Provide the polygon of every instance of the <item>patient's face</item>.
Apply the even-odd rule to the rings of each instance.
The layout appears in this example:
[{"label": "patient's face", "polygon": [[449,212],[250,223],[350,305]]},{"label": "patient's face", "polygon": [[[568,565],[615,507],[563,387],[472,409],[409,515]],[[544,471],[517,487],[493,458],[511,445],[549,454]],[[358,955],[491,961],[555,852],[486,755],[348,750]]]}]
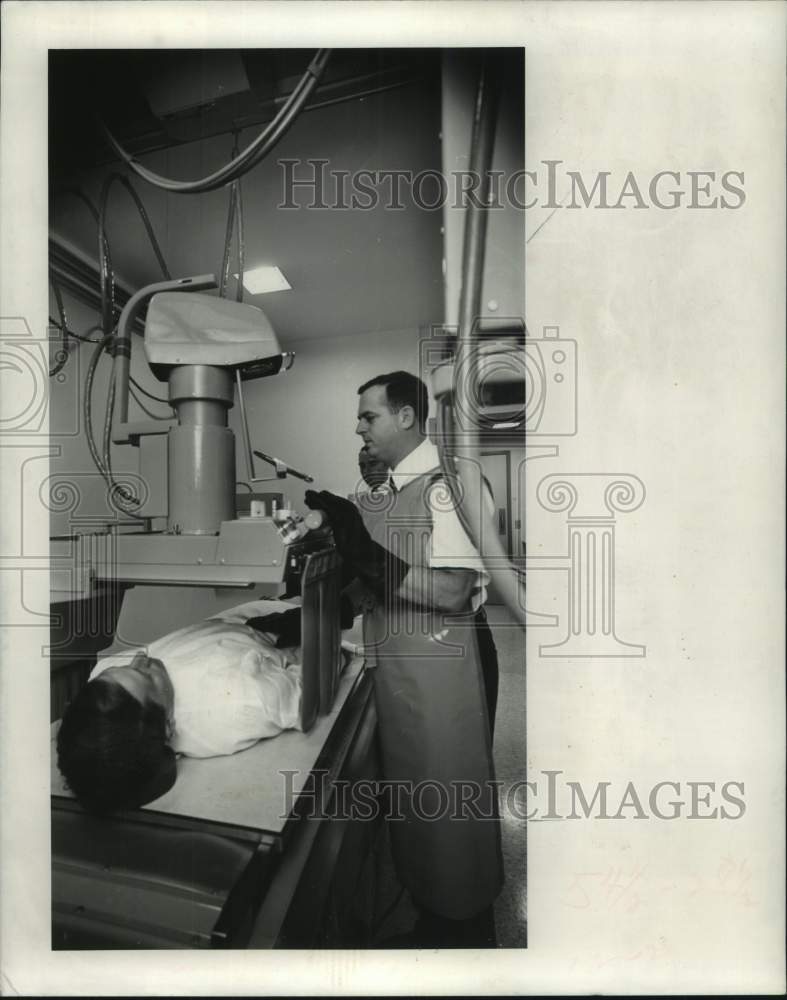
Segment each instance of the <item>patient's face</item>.
[{"label": "patient's face", "polygon": [[110,667],[100,675],[100,679],[118,684],[133,697],[142,704],[150,700],[164,708],[168,718],[172,717],[174,706],[174,688],[163,663],[140,652],[134,658],[129,665]]},{"label": "patient's face", "polygon": [[388,466],[386,462],[380,459],[371,457],[365,449],[360,450],[358,460],[359,470],[363,479],[369,487],[373,488],[388,481]]}]

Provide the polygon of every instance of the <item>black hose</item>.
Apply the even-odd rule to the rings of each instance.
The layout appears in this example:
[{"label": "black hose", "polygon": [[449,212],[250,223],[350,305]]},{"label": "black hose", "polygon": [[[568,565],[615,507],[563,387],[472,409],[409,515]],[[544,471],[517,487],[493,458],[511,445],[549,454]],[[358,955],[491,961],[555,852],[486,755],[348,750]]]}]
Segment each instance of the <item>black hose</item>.
[{"label": "black hose", "polygon": [[146,520],[146,517],[129,510],[127,505],[140,505],[141,500],[135,496],[124,486],[115,481],[111,465],[111,437],[115,390],[114,376],[111,376],[107,407],[105,415],[103,434],[103,453],[106,475],[105,479],[109,487],[109,499],[112,504],[118,506],[123,513],[141,520]]},{"label": "black hose", "polygon": [[[66,328],[66,333],[68,337],[86,343],[96,344],[98,341],[90,339],[86,334],[78,334],[70,329]],[[62,329],[61,322],[50,315],[49,320],[50,324],[60,329]],[[101,331],[100,325],[96,325],[88,330],[87,333],[93,332],[94,330]]]},{"label": "black hose", "polygon": [[262,160],[294,122],[322,75],[330,54],[330,50],[319,50],[288,99],[274,118],[245,150],[218,170],[204,178],[193,181],[179,181],[159,175],[138,163],[117,141],[103,122],[99,122],[101,129],[115,152],[137,175],[155,186],[174,193],[189,194],[201,193],[213,190],[232,182],[258,164]]},{"label": "black hose", "polygon": [[105,225],[104,210],[106,203],[106,198],[112,179],[117,175],[112,175],[104,184],[102,191],[101,206],[99,210],[97,234],[98,242],[99,275],[100,293],[100,308],[101,326],[105,336],[111,334],[113,326],[114,304],[114,273],[111,262],[110,248],[105,233]]},{"label": "black hose", "polygon": [[128,191],[134,200],[146,229],[149,239],[163,275],[167,280],[171,280],[171,275],[157,239],[150,220],[140,196],[128,178],[124,175],[120,175],[120,181]]},{"label": "black hose", "polygon": [[[171,281],[171,276],[151,223],[141,199],[128,178],[122,174],[113,172],[106,178],[102,187],[98,213],[98,235],[102,312],[102,326],[105,333],[110,332],[114,310],[114,278],[106,233],[106,212],[109,193],[114,182],[119,181],[126,189],[133,199],[139,212],[158,262],[165,278]],[[109,284],[110,294],[106,295]]]},{"label": "black hose", "polygon": [[[130,181],[125,175],[114,172],[105,179],[102,188],[98,212],[98,234],[102,329],[104,333],[101,349],[96,352],[95,363],[103,350],[114,340],[113,324],[114,308],[114,272],[112,268],[108,241],[105,233],[108,198],[113,183],[119,181],[131,195],[139,212],[158,262],[166,279],[171,281],[171,276],[143,203]],[[117,503],[125,514],[145,520],[145,518],[127,509],[126,504],[138,505],[141,501],[122,486],[115,482],[111,466],[111,430],[113,418],[115,393],[114,378],[110,378],[103,434],[103,454],[99,460],[92,436],[92,425],[86,424],[91,454],[109,487],[111,503]],[[90,396],[86,385],[86,399]],[[92,390],[92,375],[90,385]]]},{"label": "black hose", "polygon": [[[165,404],[170,405],[170,401],[166,398],[155,395],[146,389],[133,378],[133,376],[129,376],[130,384],[134,386],[138,392],[143,394],[150,399]],[[168,418],[160,418],[163,419],[170,419]]]},{"label": "black hose", "polygon": [[101,355],[113,338],[114,333],[105,334],[97,344],[91,358],[86,375],[83,403],[83,414],[86,438],[91,457],[97,469],[106,481],[107,477],[103,462],[94,441],[92,423],[92,389],[95,374]]},{"label": "black hose", "polygon": [[296,101],[286,104],[282,109],[282,113],[272,122],[273,127],[265,141],[245,163],[242,167],[234,170],[225,178],[211,183],[199,189],[199,193],[216,190],[238,179],[262,162],[294,123],[307,99],[316,83],[316,79],[309,81],[299,93]]},{"label": "black hose", "polygon": [[88,208],[93,216],[97,224],[98,222],[98,211],[95,205],[89,197],[79,188],[75,186],[68,186],[59,189],[55,192],[55,196],[69,194],[73,195],[82,201]]},{"label": "black hose", "polygon": [[[160,266],[167,281],[172,279],[142,200],[127,177],[118,173],[114,173],[104,180],[98,209],[82,190],[76,187],[68,187],[61,190],[79,198],[88,208],[96,221],[98,230],[99,268],[101,300],[101,323],[89,329],[87,335],[97,330],[104,335],[99,341],[93,341],[68,331],[65,313],[57,284],[53,282],[64,338],[68,335],[96,345],[86,375],[83,406],[86,439],[92,460],[108,486],[110,503],[117,503],[123,513],[143,521],[147,518],[127,509],[124,504],[138,505],[141,501],[113,479],[110,459],[111,431],[115,391],[114,378],[110,378],[103,434],[103,457],[99,454],[93,434],[92,421],[92,390],[95,373],[101,355],[114,340],[115,334],[113,326],[114,306],[114,275],[109,244],[105,230],[106,209],[111,186],[116,181],[120,181],[133,198]],[[152,395],[139,387],[141,391],[162,402],[169,402]]]},{"label": "black hose", "polygon": [[66,315],[61,292],[59,285],[50,272],[50,284],[53,290],[60,319],[59,326],[61,333],[61,345],[60,349],[55,356],[55,365],[49,369],[49,376],[54,377],[63,369],[69,358],[68,345],[68,328]]},{"label": "black hose", "polygon": [[[114,338],[114,330],[97,342],[89,364],[86,376],[83,404],[83,415],[85,427],[85,434],[92,460],[108,487],[110,503],[117,501],[119,509],[125,514],[143,521],[147,518],[127,509],[124,504],[139,504],[140,501],[123,486],[114,481],[110,467],[103,462],[94,439],[92,424],[92,391],[95,374],[100,357]],[[107,414],[111,413],[110,406],[114,390],[113,382],[111,380],[109,393]],[[107,418],[105,416],[105,436]],[[105,452],[108,450],[105,442]]]},{"label": "black hose", "polygon": [[[101,303],[100,311],[101,315],[101,329],[105,335],[110,332],[114,310],[114,281],[109,244],[103,232],[102,217],[100,211],[92,201],[81,188],[74,186],[67,186],[56,191],[56,195],[61,194],[69,194],[75,196],[84,203],[91,213],[98,227],[99,245],[99,268]],[[107,315],[107,284],[111,284],[111,312]]]},{"label": "black hose", "polygon": [[[131,379],[129,390],[131,396],[143,412],[149,417],[154,420],[170,420],[172,417],[164,417],[155,413],[147,407],[141,395],[137,393],[148,395],[135,380]],[[156,400],[160,397],[154,397]]]},{"label": "black hose", "polygon": [[107,405],[105,411],[102,439],[102,460],[106,475],[106,479],[111,490],[114,486],[111,465],[111,441],[112,419],[114,407],[115,389],[114,372],[110,376],[107,400]]}]

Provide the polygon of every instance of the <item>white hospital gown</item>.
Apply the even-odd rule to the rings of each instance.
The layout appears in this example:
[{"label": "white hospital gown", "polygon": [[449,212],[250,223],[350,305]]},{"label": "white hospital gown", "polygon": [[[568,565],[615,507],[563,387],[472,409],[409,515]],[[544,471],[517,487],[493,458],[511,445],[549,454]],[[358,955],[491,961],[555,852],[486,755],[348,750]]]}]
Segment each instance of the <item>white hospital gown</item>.
[{"label": "white hospital gown", "polygon": [[[163,661],[175,690],[174,714],[175,730],[171,745],[176,752],[195,757],[221,756],[246,749],[262,738],[275,736],[283,730],[300,727],[301,667],[294,659],[293,651],[277,649],[248,627],[236,621],[212,619],[181,629],[151,643],[145,649],[148,656]],[[109,667],[128,664],[138,649],[110,656],[100,661],[89,676],[92,681]]]}]

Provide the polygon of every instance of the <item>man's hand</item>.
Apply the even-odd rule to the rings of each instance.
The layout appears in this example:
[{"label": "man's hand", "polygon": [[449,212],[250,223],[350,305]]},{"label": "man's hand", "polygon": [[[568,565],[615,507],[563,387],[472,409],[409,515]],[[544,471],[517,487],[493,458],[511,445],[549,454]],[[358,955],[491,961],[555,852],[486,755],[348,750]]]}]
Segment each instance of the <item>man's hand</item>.
[{"label": "man's hand", "polygon": [[296,607],[285,612],[273,613],[263,616],[259,616],[248,619],[245,624],[258,632],[276,636],[276,646],[282,648],[299,645],[301,641],[301,609]]},{"label": "man's hand", "polygon": [[[300,645],[302,640],[302,609],[297,606],[285,612],[273,613],[248,619],[245,624],[258,632],[276,636],[276,646],[281,649]],[[354,609],[352,603],[343,593],[340,598],[340,626],[343,630],[351,628],[354,622]]]},{"label": "man's hand", "polygon": [[324,509],[329,515],[348,522],[363,522],[356,506],[350,500],[327,491],[317,491],[307,490],[305,494],[305,502],[311,509]]},{"label": "man's hand", "polygon": [[354,575],[358,575],[365,548],[371,541],[358,510],[350,501],[326,491],[317,492],[309,490],[305,494],[305,502],[308,507],[325,511],[330,522],[337,548],[343,560]]},{"label": "man's hand", "polygon": [[359,511],[350,501],[326,491],[306,491],[305,502],[311,509],[322,509],[328,514],[337,547],[348,571],[348,578],[358,577],[368,585],[379,600],[387,593],[394,594],[407,573],[409,566],[373,540],[366,529]]}]

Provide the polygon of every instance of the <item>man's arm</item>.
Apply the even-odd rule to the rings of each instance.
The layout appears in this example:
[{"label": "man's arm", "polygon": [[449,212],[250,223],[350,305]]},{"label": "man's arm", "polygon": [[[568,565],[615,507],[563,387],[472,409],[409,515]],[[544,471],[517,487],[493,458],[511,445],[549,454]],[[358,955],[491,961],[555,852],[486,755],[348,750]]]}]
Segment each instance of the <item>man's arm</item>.
[{"label": "man's arm", "polygon": [[377,600],[374,595],[360,578],[355,577],[346,585],[342,591],[342,599],[347,601],[352,609],[353,616],[366,612],[372,609],[377,602]]},{"label": "man's arm", "polygon": [[[325,509],[329,516],[337,546],[345,562],[348,572],[345,588],[345,597],[350,593],[352,576],[357,577],[380,598],[395,586],[395,597],[417,606],[456,614],[466,608],[477,580],[477,572],[463,565],[455,566],[415,567],[396,557],[370,538],[357,509],[350,502],[323,491],[319,494],[308,490],[305,495],[305,503],[313,509]],[[469,546],[473,562],[478,560],[477,552]],[[449,548],[453,557],[455,550]]]},{"label": "man's arm", "polygon": [[[478,552],[463,527],[453,506],[447,506],[442,497],[439,502],[433,503],[431,490],[428,497],[433,522],[429,574],[435,578],[433,585],[437,599],[442,601],[438,609],[455,613],[467,609],[474,591],[482,591],[489,579]],[[484,482],[484,501],[487,514],[490,518],[495,506],[488,483]],[[432,488],[443,492],[446,488],[445,483],[439,482]]]},{"label": "man's arm", "polygon": [[[276,645],[279,649],[301,645],[302,639],[302,607],[296,606],[285,612],[273,613],[267,615],[248,618],[244,624],[264,635],[272,635],[276,637]],[[346,591],[340,594],[339,612],[341,630],[352,628],[356,611],[354,602]]]}]

